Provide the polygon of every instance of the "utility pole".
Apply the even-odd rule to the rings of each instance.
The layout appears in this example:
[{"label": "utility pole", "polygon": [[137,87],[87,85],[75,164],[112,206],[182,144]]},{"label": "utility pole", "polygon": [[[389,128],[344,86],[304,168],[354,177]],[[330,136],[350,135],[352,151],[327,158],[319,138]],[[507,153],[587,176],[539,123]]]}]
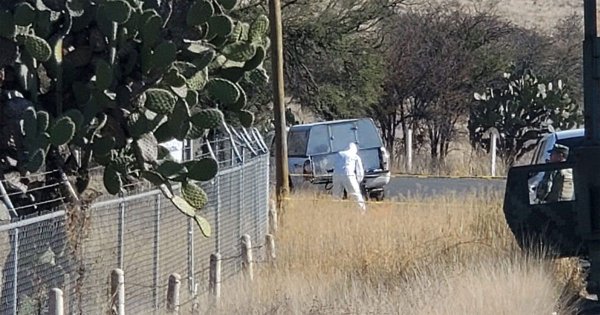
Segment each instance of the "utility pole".
[{"label": "utility pole", "polygon": [[287,135],[285,119],[285,100],[283,62],[283,42],[282,27],[281,4],[280,0],[269,0],[270,30],[272,71],[275,130],[276,184],[276,191],[277,207],[279,211],[283,211],[284,202],[289,192],[288,167],[287,144]]},{"label": "utility pole", "polygon": [[585,36],[583,44],[584,96],[585,141],[583,146],[575,148],[574,153],[577,164],[574,168],[574,176],[576,207],[578,218],[578,229],[587,248],[588,258],[591,263],[587,281],[587,291],[591,294],[600,294],[600,177],[598,173],[600,165],[600,50],[597,26],[597,0],[584,0],[584,16]]}]

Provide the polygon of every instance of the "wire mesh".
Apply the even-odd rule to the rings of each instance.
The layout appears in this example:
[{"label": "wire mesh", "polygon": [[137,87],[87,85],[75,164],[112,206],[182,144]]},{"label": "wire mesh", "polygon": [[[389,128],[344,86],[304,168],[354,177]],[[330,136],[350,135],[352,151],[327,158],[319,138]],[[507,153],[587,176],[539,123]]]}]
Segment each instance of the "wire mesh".
[{"label": "wire mesh", "polygon": [[[267,230],[268,184],[268,153],[257,130],[224,130],[209,142],[195,142],[188,150],[194,158],[213,157],[218,159],[220,170],[213,180],[200,183],[210,200],[200,213],[211,224],[212,236],[205,238],[192,219],[185,217],[159,190],[154,190],[146,183],[131,183],[120,197],[102,195],[86,210],[65,211],[63,206],[56,208],[39,204],[36,214],[13,219],[11,223],[0,225],[0,251],[4,253],[0,260],[3,264],[0,314],[43,313],[47,311],[47,298],[49,290],[55,287],[61,288],[65,294],[65,307],[68,314],[95,314],[110,313],[111,306],[110,285],[110,272],[116,268],[123,268],[125,277],[125,308],[128,313],[141,314],[165,311],[168,279],[173,272],[181,276],[180,299],[183,313],[191,309],[195,295],[207,294],[208,288],[210,254],[219,252],[222,258],[222,279],[230,279],[241,271],[240,241],[243,234],[250,234],[254,245],[262,244]],[[31,192],[56,190],[58,183],[50,183]],[[103,169],[93,168],[92,178],[101,179]],[[73,217],[85,219],[76,221]]]}]

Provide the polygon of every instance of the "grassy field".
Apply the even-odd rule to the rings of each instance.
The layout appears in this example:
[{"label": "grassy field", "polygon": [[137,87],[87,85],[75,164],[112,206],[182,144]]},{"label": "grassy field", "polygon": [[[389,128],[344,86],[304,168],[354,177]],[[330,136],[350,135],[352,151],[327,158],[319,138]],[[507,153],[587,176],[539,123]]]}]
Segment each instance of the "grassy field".
[{"label": "grassy field", "polygon": [[458,0],[462,4],[478,6],[494,6],[497,12],[502,16],[516,24],[528,28],[534,28],[543,31],[551,31],[557,21],[567,16],[575,14],[583,16],[583,0],[487,0]]},{"label": "grassy field", "polygon": [[261,263],[255,281],[250,285],[244,281],[224,283],[220,313],[225,314],[526,314],[570,314],[566,299],[577,293],[581,283],[575,262],[570,260],[547,261],[521,253],[507,227],[502,214],[500,197],[487,195],[458,199],[441,197],[435,200],[410,199],[378,204],[370,204],[368,214],[360,215],[350,204],[303,196],[291,201],[282,219],[282,226],[277,238],[277,262],[273,269]]}]

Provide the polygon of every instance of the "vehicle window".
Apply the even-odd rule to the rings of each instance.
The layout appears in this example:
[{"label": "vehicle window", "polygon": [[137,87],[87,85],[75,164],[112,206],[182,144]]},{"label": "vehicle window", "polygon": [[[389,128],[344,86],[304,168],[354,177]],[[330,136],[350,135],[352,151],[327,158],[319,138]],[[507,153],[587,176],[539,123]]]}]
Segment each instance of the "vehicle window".
[{"label": "vehicle window", "polygon": [[287,138],[288,146],[288,156],[305,156],[306,152],[308,137],[308,131],[290,131],[288,135],[288,140]]},{"label": "vehicle window", "polygon": [[546,163],[547,154],[547,151],[549,139],[552,139],[551,135],[550,137],[546,137],[543,141],[541,141],[538,147],[538,151],[536,153],[535,159],[533,164],[542,164]]},{"label": "vehicle window", "polygon": [[358,128],[358,144],[359,148],[363,149],[376,148],[383,146],[380,136],[377,129],[373,123],[370,119],[362,119],[357,122]]},{"label": "vehicle window", "polygon": [[330,152],[330,144],[329,139],[330,141],[329,131],[327,125],[317,125],[311,128],[310,135],[308,143],[308,155],[326,154]]},{"label": "vehicle window", "polygon": [[356,129],[356,125],[353,121],[352,123],[344,123],[334,124],[330,125],[330,127],[332,138],[332,152],[338,152],[347,149],[349,143],[357,141],[355,129]]},{"label": "vehicle window", "polygon": [[540,151],[542,151],[545,146],[546,140],[544,137],[542,140],[538,142],[534,151],[531,162],[530,164],[535,165],[533,164],[538,164]]}]

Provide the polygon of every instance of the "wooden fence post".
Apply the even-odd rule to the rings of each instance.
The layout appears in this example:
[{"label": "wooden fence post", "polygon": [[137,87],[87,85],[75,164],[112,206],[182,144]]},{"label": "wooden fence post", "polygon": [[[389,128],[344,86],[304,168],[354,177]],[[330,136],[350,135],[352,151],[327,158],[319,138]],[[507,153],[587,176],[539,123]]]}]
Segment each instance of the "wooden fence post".
[{"label": "wooden fence post", "polygon": [[49,305],[48,307],[49,315],[63,315],[64,313],[64,305],[63,294],[62,290],[57,288],[54,288],[50,290],[49,297]]},{"label": "wooden fence post", "polygon": [[124,273],[122,269],[117,268],[112,270],[111,275],[111,309],[113,310],[113,314],[120,315],[125,315],[125,292]]},{"label": "wooden fence post", "polygon": [[180,305],[180,293],[181,277],[178,273],[174,273],[169,276],[168,284],[167,297],[167,311],[174,313],[178,313]]},{"label": "wooden fence post", "polygon": [[276,257],[274,236],[271,234],[267,234],[265,237],[266,258],[266,260],[272,265],[274,265]]},{"label": "wooden fence post", "polygon": [[245,276],[251,281],[253,281],[253,259],[251,241],[249,234],[244,234],[241,239],[241,245],[242,265],[242,269]]},{"label": "wooden fence post", "polygon": [[269,229],[269,233],[274,234],[276,234],[278,229],[278,221],[276,203],[274,200],[271,200],[270,205],[268,212]]},{"label": "wooden fence post", "polygon": [[210,260],[209,283],[209,292],[213,297],[215,305],[219,304],[221,292],[221,256],[218,252],[210,256]]}]

